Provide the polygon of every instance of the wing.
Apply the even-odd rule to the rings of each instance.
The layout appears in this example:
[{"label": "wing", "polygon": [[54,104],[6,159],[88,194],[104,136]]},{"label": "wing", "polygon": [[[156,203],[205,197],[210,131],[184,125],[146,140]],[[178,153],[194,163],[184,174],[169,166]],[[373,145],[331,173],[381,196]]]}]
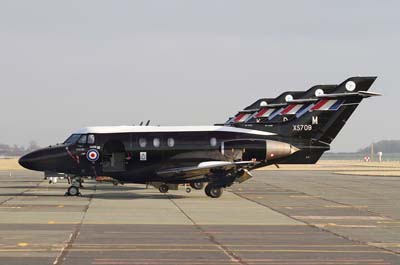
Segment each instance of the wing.
[{"label": "wing", "polygon": [[250,161],[230,162],[228,161],[211,161],[207,162],[201,162],[198,166],[190,167],[184,167],[167,169],[156,172],[161,177],[181,177],[185,179],[197,177],[207,175],[211,175],[217,172],[224,172],[237,168],[247,169],[255,166],[260,162]]}]

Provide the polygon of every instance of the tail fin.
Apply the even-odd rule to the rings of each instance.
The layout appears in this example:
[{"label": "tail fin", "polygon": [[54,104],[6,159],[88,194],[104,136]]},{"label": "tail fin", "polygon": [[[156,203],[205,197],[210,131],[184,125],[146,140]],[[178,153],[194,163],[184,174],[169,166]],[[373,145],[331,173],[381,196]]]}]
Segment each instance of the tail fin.
[{"label": "tail fin", "polygon": [[240,127],[273,132],[280,136],[294,138],[317,141],[328,144],[332,142],[361,101],[365,98],[380,95],[376,93],[367,92],[377,77],[352,77],[337,85],[317,85],[304,92],[286,92],[273,99],[260,99],[248,107],[226,122],[224,125]]}]

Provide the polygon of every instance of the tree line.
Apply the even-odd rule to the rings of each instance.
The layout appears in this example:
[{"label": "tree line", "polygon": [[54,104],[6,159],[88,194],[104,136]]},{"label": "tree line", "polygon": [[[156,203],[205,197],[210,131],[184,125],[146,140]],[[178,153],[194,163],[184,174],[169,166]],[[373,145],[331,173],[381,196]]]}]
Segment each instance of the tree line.
[{"label": "tree line", "polygon": [[34,141],[30,141],[27,147],[15,145],[0,144],[0,156],[20,156],[26,153],[39,149],[41,147]]},{"label": "tree line", "polygon": [[[373,143],[373,145],[374,153],[378,152],[389,153],[400,153],[400,140],[383,140]],[[366,153],[366,154],[370,153],[371,147],[371,145],[370,145],[366,147],[358,150],[358,153]]]}]

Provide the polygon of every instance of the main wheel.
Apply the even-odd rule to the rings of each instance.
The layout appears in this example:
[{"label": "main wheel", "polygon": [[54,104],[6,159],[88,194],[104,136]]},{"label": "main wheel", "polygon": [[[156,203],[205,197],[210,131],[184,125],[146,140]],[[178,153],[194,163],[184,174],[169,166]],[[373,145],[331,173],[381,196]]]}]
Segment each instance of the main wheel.
[{"label": "main wheel", "polygon": [[168,185],[164,184],[163,184],[159,187],[159,191],[162,193],[167,193],[169,189]]},{"label": "main wheel", "polygon": [[208,184],[205,189],[205,191],[206,195],[212,198],[218,198],[222,195],[223,191],[223,188],[216,185],[210,184]]},{"label": "main wheel", "polygon": [[79,194],[79,188],[74,186],[70,186],[67,191],[67,194],[70,196],[78,196]]},{"label": "main wheel", "polygon": [[198,190],[200,190],[204,188],[204,183],[200,182],[192,182],[194,183],[190,183],[190,185],[193,189]]}]

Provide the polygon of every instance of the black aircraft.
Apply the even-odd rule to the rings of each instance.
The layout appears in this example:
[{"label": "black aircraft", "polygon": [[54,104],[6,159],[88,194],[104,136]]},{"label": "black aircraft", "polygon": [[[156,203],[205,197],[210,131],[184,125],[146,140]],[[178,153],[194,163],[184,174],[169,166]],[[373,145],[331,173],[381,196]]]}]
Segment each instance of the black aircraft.
[{"label": "black aircraft", "polygon": [[24,168],[41,171],[63,173],[74,177],[72,183],[67,192],[68,195],[78,195],[81,177],[109,176],[123,183],[135,183],[150,184],[159,188],[160,192],[166,193],[170,188],[179,184],[189,184],[192,188],[201,189],[206,182],[205,192],[209,197],[216,198],[221,196],[223,189],[236,182],[240,183],[252,177],[250,171],[263,166],[285,164],[315,164],[324,152],[330,149],[331,143],[362,100],[368,97],[380,95],[372,92],[367,92],[377,77],[352,77],[337,85],[317,85],[305,91],[287,91],[275,98],[261,98],[224,123],[211,126],[185,126],[181,127],[139,126],[87,127],[74,132],[64,143],[38,150],[21,157],[19,162]]}]

